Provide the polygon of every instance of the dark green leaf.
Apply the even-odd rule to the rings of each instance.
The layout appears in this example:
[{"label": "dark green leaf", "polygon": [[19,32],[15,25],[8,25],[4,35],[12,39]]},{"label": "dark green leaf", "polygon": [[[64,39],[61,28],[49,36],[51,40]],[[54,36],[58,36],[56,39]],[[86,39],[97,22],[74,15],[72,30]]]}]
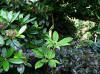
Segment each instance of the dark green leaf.
[{"label": "dark green leaf", "polygon": [[11,41],[9,38],[6,42],[6,45],[10,45]]},{"label": "dark green leaf", "polygon": [[7,61],[3,61],[3,69],[6,71],[10,70],[9,69],[9,62]]},{"label": "dark green leaf", "polygon": [[0,57],[0,61],[3,61],[4,60],[3,57]]},{"label": "dark green leaf", "polygon": [[26,63],[26,66],[31,67],[33,66],[29,63]]},{"label": "dark green leaf", "polygon": [[21,59],[13,58],[12,58],[8,60],[10,61],[9,62],[16,64],[21,64],[25,62]]},{"label": "dark green leaf", "polygon": [[3,62],[0,62],[0,69],[3,65]]},{"label": "dark green leaf", "polygon": [[9,50],[8,48],[8,51],[5,57],[7,58],[11,56],[12,56],[13,52],[14,52],[14,48],[12,46]]}]

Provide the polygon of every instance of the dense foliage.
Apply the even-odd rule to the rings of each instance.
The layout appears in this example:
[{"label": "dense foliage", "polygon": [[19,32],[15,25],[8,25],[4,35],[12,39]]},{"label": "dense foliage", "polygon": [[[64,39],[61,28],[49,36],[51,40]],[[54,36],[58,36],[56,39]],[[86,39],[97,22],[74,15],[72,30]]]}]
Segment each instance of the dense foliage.
[{"label": "dense foliage", "polygon": [[[100,5],[100,0],[48,0],[3,0],[1,1],[0,2],[0,73],[11,73],[21,74],[29,72],[29,74],[39,74],[41,71],[41,74],[93,74],[99,74],[100,72],[100,42],[99,38],[100,30],[100,23],[99,25],[100,15],[99,11]],[[89,21],[89,23],[83,23],[86,22]]]}]

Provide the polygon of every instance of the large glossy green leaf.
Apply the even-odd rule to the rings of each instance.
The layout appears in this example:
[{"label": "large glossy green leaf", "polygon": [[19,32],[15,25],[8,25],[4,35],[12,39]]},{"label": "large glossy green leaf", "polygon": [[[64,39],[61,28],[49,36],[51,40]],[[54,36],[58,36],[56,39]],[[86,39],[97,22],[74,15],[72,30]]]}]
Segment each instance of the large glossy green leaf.
[{"label": "large glossy green leaf", "polygon": [[0,54],[4,57],[6,57],[7,51],[7,49],[6,48],[2,48],[2,54]]},{"label": "large glossy green leaf", "polygon": [[8,23],[8,20],[0,16],[0,22],[7,23]]},{"label": "large glossy green leaf", "polygon": [[3,46],[5,42],[4,43],[4,39],[0,34],[0,46]]},{"label": "large glossy green leaf", "polygon": [[27,26],[27,25],[23,25],[25,26],[22,26],[18,33],[19,36],[21,34],[26,30]]},{"label": "large glossy green leaf", "polygon": [[12,56],[13,52],[14,52],[14,48],[12,47],[10,48],[9,48],[7,53],[5,57],[7,58],[11,56]]},{"label": "large glossy green leaf", "polygon": [[21,59],[16,58],[12,58],[8,60],[10,61],[9,62],[16,64],[21,64],[25,62]]},{"label": "large glossy green leaf", "polygon": [[13,39],[11,43],[11,47],[12,47],[16,50],[21,47],[21,46],[20,42],[16,39]]},{"label": "large glossy green leaf", "polygon": [[58,33],[55,31],[53,33],[53,39],[56,43],[58,41],[59,37]]},{"label": "large glossy green leaf", "polygon": [[9,39],[6,41],[6,45],[10,45],[11,43],[11,39]]},{"label": "large glossy green leaf", "polygon": [[7,20],[7,11],[1,10],[0,16],[1,16]]},{"label": "large glossy green leaf", "polygon": [[13,17],[13,12],[11,10],[8,14],[7,19],[8,17],[8,19],[10,23]]},{"label": "large glossy green leaf", "polygon": [[3,61],[3,69],[6,71],[10,70],[9,69],[9,62],[7,61]]},{"label": "large glossy green leaf", "polygon": [[19,12],[14,14],[12,19],[11,22],[11,23],[15,21],[19,15],[21,13]]}]

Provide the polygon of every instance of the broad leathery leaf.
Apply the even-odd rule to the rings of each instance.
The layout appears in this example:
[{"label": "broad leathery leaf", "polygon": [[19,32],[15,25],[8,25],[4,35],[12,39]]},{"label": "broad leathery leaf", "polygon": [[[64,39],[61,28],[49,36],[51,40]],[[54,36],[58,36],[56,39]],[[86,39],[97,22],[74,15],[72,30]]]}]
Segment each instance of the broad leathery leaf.
[{"label": "broad leathery leaf", "polygon": [[3,61],[3,67],[4,71],[8,71],[9,69],[9,62],[7,61]]},{"label": "broad leathery leaf", "polygon": [[0,54],[4,57],[5,57],[7,53],[7,49],[6,48],[2,48],[2,54]]},{"label": "broad leathery leaf", "polygon": [[57,43],[57,46],[62,46],[69,45],[69,42],[73,40],[74,39],[70,37],[66,37],[68,38],[65,38],[61,40]]},{"label": "broad leathery leaf", "polygon": [[25,67],[22,63],[21,65],[17,67],[17,71],[21,74],[23,74],[23,73],[25,69]]},{"label": "broad leathery leaf", "polygon": [[21,64],[25,62],[21,59],[17,58],[12,58],[8,60],[10,61],[9,62],[16,64]]},{"label": "broad leathery leaf", "polygon": [[56,43],[58,41],[59,37],[58,33],[55,31],[53,33],[53,39]]},{"label": "broad leathery leaf", "polygon": [[8,19],[10,23],[13,17],[13,12],[11,10],[8,14],[7,19],[8,17]]},{"label": "broad leathery leaf", "polygon": [[7,23],[8,23],[8,20],[0,16],[0,22]]},{"label": "broad leathery leaf", "polygon": [[0,34],[0,46],[3,46],[5,42],[4,43],[4,39]]},{"label": "broad leathery leaf", "polygon": [[55,52],[52,50],[48,50],[46,54],[45,55],[46,58],[51,59],[55,57]]},{"label": "broad leathery leaf", "polygon": [[10,45],[12,41],[10,40],[12,39],[8,39],[6,42],[6,45]]},{"label": "broad leathery leaf", "polygon": [[25,26],[22,26],[18,33],[19,36],[21,34],[26,30],[27,26],[27,25],[23,25]]},{"label": "broad leathery leaf", "polygon": [[1,10],[0,16],[1,16],[7,20],[7,11]]},{"label": "broad leathery leaf", "polygon": [[36,69],[41,68],[44,64],[45,63],[41,62],[41,60],[37,62],[36,61],[35,68]]},{"label": "broad leathery leaf", "polygon": [[14,48],[12,47],[10,47],[7,52],[7,53],[5,57],[7,58],[11,56],[12,56],[13,52],[14,52]]},{"label": "broad leathery leaf", "polygon": [[60,64],[60,62],[56,60],[53,59],[49,61],[49,65],[52,67],[56,67],[56,64]]},{"label": "broad leathery leaf", "polygon": [[20,13],[19,11],[18,13],[16,13],[14,14],[12,19],[11,22],[11,23],[15,21],[18,17]]},{"label": "broad leathery leaf", "polygon": [[21,46],[20,42],[16,39],[13,39],[10,45],[12,47],[16,50],[18,50],[18,47],[22,47]]}]

